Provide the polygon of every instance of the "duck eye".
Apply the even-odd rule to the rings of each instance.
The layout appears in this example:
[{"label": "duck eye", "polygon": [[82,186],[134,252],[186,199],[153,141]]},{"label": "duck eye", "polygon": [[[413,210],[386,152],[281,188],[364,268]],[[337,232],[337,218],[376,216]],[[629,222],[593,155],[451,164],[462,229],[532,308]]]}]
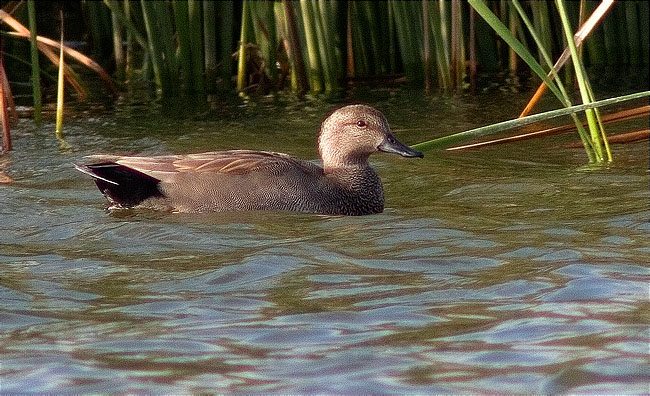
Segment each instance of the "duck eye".
[{"label": "duck eye", "polygon": [[363,120],[358,120],[356,123],[357,127],[361,128],[365,128],[367,125],[365,121]]}]

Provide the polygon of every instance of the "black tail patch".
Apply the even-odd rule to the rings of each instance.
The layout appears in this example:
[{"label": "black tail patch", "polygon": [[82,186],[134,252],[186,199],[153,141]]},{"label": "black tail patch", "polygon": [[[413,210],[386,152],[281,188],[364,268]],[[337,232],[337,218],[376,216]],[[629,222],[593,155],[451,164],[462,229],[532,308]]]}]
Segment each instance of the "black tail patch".
[{"label": "black tail patch", "polygon": [[113,203],[126,208],[135,206],[139,204],[147,198],[164,197],[158,188],[160,180],[129,167],[112,162],[104,162],[102,163],[79,165],[74,165],[78,170],[93,177],[96,184],[100,191]]}]

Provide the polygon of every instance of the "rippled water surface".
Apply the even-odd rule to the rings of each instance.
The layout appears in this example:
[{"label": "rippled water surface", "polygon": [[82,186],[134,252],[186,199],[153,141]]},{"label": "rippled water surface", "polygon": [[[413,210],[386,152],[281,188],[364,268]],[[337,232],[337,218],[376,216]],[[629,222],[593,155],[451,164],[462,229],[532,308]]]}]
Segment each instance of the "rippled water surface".
[{"label": "rippled water surface", "polygon": [[[387,206],[384,214],[361,217],[337,217],[280,213],[190,215],[136,211],[106,212],[104,200],[91,181],[70,165],[93,153],[165,154],[240,148],[275,150],[314,159],[316,128],[333,103],[280,103],[262,100],[256,104],[231,104],[204,110],[194,105],[149,107],[125,102],[115,108],[84,108],[67,118],[67,150],[54,139],[52,124],[37,128],[25,119],[14,129],[15,152],[0,158],[0,169],[15,182],[0,186],[0,392],[137,392],[168,393],[209,391],[248,393],[465,393],[469,392],[568,393],[648,393],[650,203],[647,142],[614,147],[615,164],[604,167],[587,167],[584,151],[565,147],[574,135],[466,152],[428,152],[423,160],[409,160],[384,154],[372,158],[384,181]],[[425,99],[385,90],[366,100],[384,111],[400,139],[409,143],[515,117],[529,95],[495,94],[453,99]]]}]

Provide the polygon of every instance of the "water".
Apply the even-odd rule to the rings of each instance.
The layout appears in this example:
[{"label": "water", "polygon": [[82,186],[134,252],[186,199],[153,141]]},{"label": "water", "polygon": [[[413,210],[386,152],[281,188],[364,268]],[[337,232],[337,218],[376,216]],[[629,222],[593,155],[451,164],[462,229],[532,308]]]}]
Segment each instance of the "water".
[{"label": "water", "polygon": [[[649,393],[648,263],[650,259],[650,203],[647,142],[614,147],[615,164],[603,167],[587,167],[584,151],[563,146],[574,135],[466,152],[428,152],[422,161],[377,154],[372,158],[385,183],[387,207],[383,214],[363,217],[333,217],[301,214],[263,213],[192,215],[138,211],[106,212],[104,200],[90,180],[74,170],[71,163],[91,153],[161,154],[204,151],[239,147],[282,151],[313,159],[316,127],[331,104],[317,102],[295,103],[271,99],[245,105],[231,104],[206,110],[187,105],[174,110],[124,103],[112,109],[87,107],[67,118],[67,149],[60,148],[50,123],[39,129],[23,119],[14,130],[15,152],[0,159],[0,168],[16,181],[0,187],[0,392],[133,393],[182,393],[208,391],[235,393]],[[385,89],[366,100],[383,110],[402,141],[409,143],[510,118],[521,108],[528,95],[494,92],[474,98],[430,99]]]}]

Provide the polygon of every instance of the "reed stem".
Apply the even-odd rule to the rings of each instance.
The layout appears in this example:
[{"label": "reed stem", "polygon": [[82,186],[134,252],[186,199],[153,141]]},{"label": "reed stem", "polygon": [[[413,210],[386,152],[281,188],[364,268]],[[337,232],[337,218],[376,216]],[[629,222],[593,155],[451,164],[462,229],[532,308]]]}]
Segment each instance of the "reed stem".
[{"label": "reed stem", "polygon": [[[548,50],[543,44],[542,39],[525,12],[518,0],[511,0],[511,4],[518,14],[520,18],[528,29],[531,36],[535,42],[538,48],[538,53],[540,57],[540,61],[545,63],[550,70],[548,77],[556,83],[562,97],[558,98],[563,102],[565,107],[569,107],[573,104],[560,78],[556,78],[557,74]],[[576,114],[571,114],[572,118],[590,161],[596,160],[593,152],[593,148],[582,123]]]},{"label": "reed stem", "polygon": [[216,2],[209,0],[203,0],[203,45],[205,82],[206,92],[212,93],[216,91],[217,69],[218,62],[217,59],[217,46],[216,41],[217,37],[216,24]]},{"label": "reed stem", "polygon": [[[186,90],[192,93],[196,93],[203,94],[205,90],[204,85],[205,74],[204,69],[205,62],[203,38],[204,34],[211,34],[210,30],[214,31],[214,22],[210,24],[210,29],[203,22],[203,18],[201,12],[201,1],[197,0],[187,0],[188,16],[190,39],[190,54],[189,79]],[[208,31],[204,33],[203,29]]]},{"label": "reed stem", "polygon": [[463,86],[465,67],[464,41],[462,11],[460,0],[451,0],[451,36],[452,40],[451,55],[451,68],[452,76],[451,80],[455,91],[461,91]]},{"label": "reed stem", "polygon": [[313,22],[314,20],[309,0],[300,0],[300,8],[302,13],[303,23],[307,53],[307,57],[309,66],[308,72],[310,87],[310,91],[313,93],[319,93],[323,91],[323,85],[321,77],[321,73],[320,60],[318,50],[319,45],[317,41],[315,29]]},{"label": "reed stem", "polygon": [[[134,64],[135,53],[134,46],[134,36],[133,32],[129,29],[125,27],[126,35],[126,46],[125,69],[125,78],[130,79],[135,69]],[[131,16],[131,4],[130,0],[124,0],[124,14],[127,20],[130,20]],[[113,11],[110,15],[119,19]],[[142,50],[146,52],[146,46],[144,46]]]},{"label": "reed stem", "polygon": [[118,19],[113,12],[111,14],[111,21],[113,37],[113,52],[115,60],[115,64],[116,68],[115,74],[120,80],[124,79],[125,73],[125,59],[123,46],[122,27]]},{"label": "reed stem", "polygon": [[[232,83],[233,57],[232,59],[233,47],[233,26],[234,8],[232,0],[218,2],[219,9],[220,35],[220,48],[221,70],[221,85],[223,89],[230,89]],[[213,0],[205,0],[209,2]]]},{"label": "reed stem", "polygon": [[37,36],[35,0],[28,0],[27,4],[28,8],[30,39],[31,69],[32,90],[34,111],[34,120],[37,125],[41,125],[42,115],[42,100],[40,80],[40,70],[38,53]]},{"label": "reed stem", "polygon": [[[3,51],[0,51],[0,121],[2,129],[2,145],[0,148],[0,154],[12,150],[12,144],[10,126],[10,121],[7,110],[7,99],[12,94],[6,90],[8,90],[8,80],[6,77],[4,66],[4,60]],[[2,41],[0,38],[0,50],[2,50]]]},{"label": "reed stem", "polygon": [[189,3],[187,0],[173,0],[172,4],[173,7],[178,45],[178,49],[177,49],[179,69],[185,79],[186,91],[191,91],[191,86],[194,78],[193,74],[192,55],[192,44],[190,36]]},{"label": "reed stem", "polygon": [[423,0],[422,3],[423,33],[423,41],[424,73],[424,89],[426,95],[430,95],[431,91],[431,65],[430,42],[430,26],[429,4],[428,0]]},{"label": "reed stem", "polygon": [[296,21],[296,16],[293,7],[293,2],[289,0],[282,0],[282,5],[283,3],[288,38],[287,42],[289,59],[293,71],[292,76],[295,76],[296,89],[296,93],[300,96],[304,95],[308,89],[308,85],[307,78],[303,61],[301,45],[298,37],[298,33]]},{"label": "reed stem", "polygon": [[56,119],[55,126],[55,133],[57,138],[61,140],[63,139],[63,122],[64,100],[64,53],[63,49],[64,35],[63,12],[60,10],[61,30],[60,38],[59,59],[58,71],[57,94]]},{"label": "reed stem", "polygon": [[250,7],[249,0],[243,0],[242,16],[242,20],[240,34],[238,57],[237,82],[237,92],[243,93],[246,86],[246,60],[247,52],[246,48],[248,39],[248,35],[250,15]]},{"label": "reed stem", "polygon": [[[561,20],[563,29],[567,43],[571,53],[571,56],[583,104],[588,104],[594,101],[590,95],[586,80],[586,75],[584,72],[584,67],[580,60],[579,55],[574,40],[573,32],[567,14],[565,5],[563,0],[556,0],[556,4]],[[600,132],[595,110],[588,108],[585,112],[587,118],[592,145],[596,156],[596,162],[602,162],[606,159],[603,147],[602,136]],[[608,161],[611,161],[611,153],[607,150]]]}]

